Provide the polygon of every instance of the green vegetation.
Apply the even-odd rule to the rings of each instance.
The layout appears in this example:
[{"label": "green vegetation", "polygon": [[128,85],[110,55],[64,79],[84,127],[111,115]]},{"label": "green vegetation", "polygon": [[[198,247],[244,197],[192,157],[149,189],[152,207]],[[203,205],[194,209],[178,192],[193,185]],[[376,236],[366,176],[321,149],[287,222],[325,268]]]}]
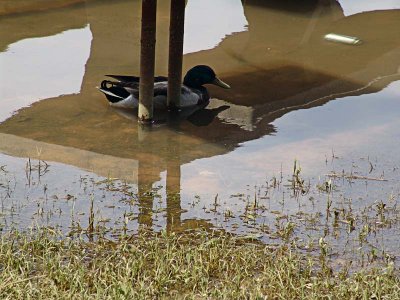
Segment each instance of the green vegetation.
[{"label": "green vegetation", "polygon": [[[217,194],[212,201],[206,202],[198,194],[192,199],[181,198],[179,194],[169,193],[163,198],[163,186],[152,187],[142,193],[136,192],[133,186],[114,177],[98,181],[90,177],[80,177],[75,186],[61,193],[46,180],[50,164],[28,160],[25,169],[25,179],[17,181],[4,165],[0,167],[0,202],[3,219],[0,225],[0,299],[400,299],[400,281],[395,238],[386,241],[386,237],[396,234],[400,224],[399,191],[383,174],[371,173],[371,162],[360,160],[369,169],[368,174],[353,171],[331,172],[317,180],[304,179],[298,160],[294,161],[293,170],[289,176],[280,175],[242,192],[231,195],[229,199]],[[212,222],[192,225],[181,216],[186,199],[193,210],[201,211],[213,218]],[[32,223],[40,228],[30,231],[17,232],[13,228],[28,228],[27,222],[15,223],[22,211],[32,212]],[[142,228],[157,228],[159,219],[170,232],[156,233]],[[383,189],[384,192],[370,195],[363,192],[368,182],[369,191]],[[163,200],[169,203],[180,203],[175,207],[164,207]],[[67,223],[56,218],[68,214]],[[217,232],[198,228],[220,228]],[[248,234],[243,237],[235,233]]]},{"label": "green vegetation", "polygon": [[361,271],[350,275],[346,270],[332,270],[322,245],[319,257],[306,255],[287,246],[272,248],[251,239],[235,236],[220,232],[193,231],[180,234],[154,233],[142,230],[136,235],[113,241],[100,237],[93,241],[77,238],[63,238],[52,229],[41,229],[32,232],[22,233],[15,231],[3,234],[0,243],[0,299],[167,299],[171,298],[204,299],[400,299],[400,281],[391,263],[385,268]]}]

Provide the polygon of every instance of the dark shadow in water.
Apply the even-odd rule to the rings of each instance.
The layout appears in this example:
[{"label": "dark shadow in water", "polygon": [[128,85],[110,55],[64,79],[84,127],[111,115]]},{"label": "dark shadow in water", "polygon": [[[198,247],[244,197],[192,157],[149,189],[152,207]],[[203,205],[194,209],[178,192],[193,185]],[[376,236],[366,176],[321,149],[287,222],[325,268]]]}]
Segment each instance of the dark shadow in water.
[{"label": "dark shadow in water", "polygon": [[218,115],[220,113],[230,108],[231,107],[227,105],[223,105],[216,108],[210,109],[207,108],[197,111],[188,117],[187,120],[192,124],[199,127],[202,126],[209,126]]}]

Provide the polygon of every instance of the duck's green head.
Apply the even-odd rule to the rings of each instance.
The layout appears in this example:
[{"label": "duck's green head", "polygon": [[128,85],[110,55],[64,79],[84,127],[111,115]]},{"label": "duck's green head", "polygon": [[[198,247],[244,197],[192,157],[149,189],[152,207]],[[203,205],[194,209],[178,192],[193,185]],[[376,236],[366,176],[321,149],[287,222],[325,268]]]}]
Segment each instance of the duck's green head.
[{"label": "duck's green head", "polygon": [[184,85],[194,88],[198,88],[205,84],[212,84],[228,89],[231,87],[217,77],[214,71],[211,67],[204,65],[198,65],[189,70],[184,78]]}]

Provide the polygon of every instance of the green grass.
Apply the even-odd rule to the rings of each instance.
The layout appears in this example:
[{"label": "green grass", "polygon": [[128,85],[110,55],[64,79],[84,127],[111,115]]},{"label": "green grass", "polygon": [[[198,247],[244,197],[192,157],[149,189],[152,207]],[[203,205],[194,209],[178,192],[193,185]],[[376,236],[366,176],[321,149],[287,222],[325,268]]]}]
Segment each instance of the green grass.
[{"label": "green grass", "polygon": [[93,242],[76,239],[60,238],[53,230],[42,229],[35,232],[25,233],[12,232],[4,234],[0,242],[0,299],[166,299],[173,298],[204,299],[400,299],[400,281],[392,267],[361,272],[348,276],[347,272],[334,272],[326,266],[324,258],[307,257],[283,246],[274,249],[253,241],[218,232],[208,233],[204,231],[171,235],[142,232],[135,236],[117,241],[103,239]]}]

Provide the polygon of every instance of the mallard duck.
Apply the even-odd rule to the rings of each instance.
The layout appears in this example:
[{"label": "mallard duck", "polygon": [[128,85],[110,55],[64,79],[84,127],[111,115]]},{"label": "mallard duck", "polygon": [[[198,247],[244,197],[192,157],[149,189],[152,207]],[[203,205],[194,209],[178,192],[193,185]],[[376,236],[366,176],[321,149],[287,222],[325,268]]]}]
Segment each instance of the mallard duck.
[{"label": "mallard duck", "polygon": [[[228,89],[231,87],[218,78],[211,67],[204,65],[198,65],[188,71],[184,78],[181,90],[181,101],[180,108],[184,108],[198,105],[205,106],[209,103],[210,96],[207,90],[203,85],[208,84],[213,84]],[[101,86],[99,90],[104,93],[111,106],[126,108],[134,108],[138,107],[139,91],[139,82],[140,78],[135,76],[113,75],[105,75],[109,77],[116,79],[116,81],[105,80],[101,82]],[[163,76],[158,76],[154,78],[154,97],[153,101],[155,109],[168,109],[167,102],[168,78]]]}]

